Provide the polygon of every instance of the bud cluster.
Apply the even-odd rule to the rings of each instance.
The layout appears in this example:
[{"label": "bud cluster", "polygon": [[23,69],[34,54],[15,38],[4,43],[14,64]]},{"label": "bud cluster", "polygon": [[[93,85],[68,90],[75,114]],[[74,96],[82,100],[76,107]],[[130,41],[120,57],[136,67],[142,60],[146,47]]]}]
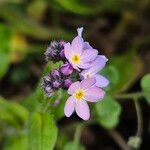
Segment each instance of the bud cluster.
[{"label": "bud cluster", "polygon": [[48,45],[48,49],[47,47],[45,54],[44,52],[47,61],[51,61],[56,62],[64,59],[65,58],[64,51],[64,46],[65,42],[61,41],[60,42],[54,41],[52,42],[51,43],[49,47]]},{"label": "bud cluster", "polygon": [[46,60],[49,61],[55,62],[59,61],[63,61],[64,63],[58,69],[54,69],[47,75],[43,77],[42,86],[45,92],[45,93],[48,97],[52,96],[53,93],[60,88],[65,89],[69,88],[70,85],[75,81],[80,80],[79,74],[77,72],[72,66],[65,58],[64,53],[64,46],[65,42],[60,41],[60,42],[53,41],[47,49],[45,53]]}]

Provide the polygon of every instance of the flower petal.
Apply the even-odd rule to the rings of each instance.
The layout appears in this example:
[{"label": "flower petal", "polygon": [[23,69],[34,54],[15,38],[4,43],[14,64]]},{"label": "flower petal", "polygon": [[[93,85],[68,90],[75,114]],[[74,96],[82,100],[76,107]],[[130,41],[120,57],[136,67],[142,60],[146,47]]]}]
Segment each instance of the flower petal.
[{"label": "flower petal", "polygon": [[101,98],[102,100],[105,94],[105,92],[101,89],[97,87],[92,87],[90,88],[86,91],[85,98],[86,100],[92,102],[96,102],[100,100]]},{"label": "flower petal", "polygon": [[92,66],[91,65],[90,63],[86,63],[80,62],[82,63],[78,64],[78,67],[84,69],[88,69]]},{"label": "flower petal", "polygon": [[65,56],[68,60],[71,58],[72,54],[72,49],[70,43],[66,43],[64,46],[64,50]]},{"label": "flower petal", "polygon": [[75,109],[78,116],[84,120],[88,120],[90,117],[90,110],[88,105],[86,101],[82,100],[81,100],[77,102],[75,106]]},{"label": "flower petal", "polygon": [[70,95],[74,94],[75,91],[80,88],[80,82],[78,81],[73,83],[72,83],[69,88],[68,91],[68,92]]},{"label": "flower petal", "polygon": [[82,37],[83,27],[79,27],[81,28],[77,28],[77,30],[78,36]]},{"label": "flower petal", "polygon": [[98,73],[105,65],[108,60],[104,55],[98,55],[96,59],[92,62],[90,70],[91,73],[94,74]]},{"label": "flower petal", "polygon": [[84,51],[86,49],[92,49],[92,46],[90,46],[89,42],[84,42],[84,48],[83,46]]},{"label": "flower petal", "polygon": [[73,48],[74,53],[81,54],[83,50],[83,45],[84,43],[83,38],[82,38],[79,36],[78,36],[74,38],[71,45],[72,45],[72,50]]},{"label": "flower petal", "polygon": [[101,75],[97,74],[93,76],[93,78],[94,76],[96,80],[96,84],[95,85],[99,87],[105,87],[109,84],[109,80],[103,76]]},{"label": "flower petal", "polygon": [[82,61],[85,62],[89,62],[94,60],[98,54],[98,51],[95,49],[88,49],[84,50],[84,51],[81,56]]},{"label": "flower petal", "polygon": [[70,96],[67,100],[65,104],[64,111],[66,117],[70,117],[74,111],[75,107],[75,98],[74,100],[73,96]]},{"label": "flower petal", "polygon": [[82,80],[88,78],[90,74],[89,69],[85,69],[87,70],[83,70],[80,74],[80,76]]},{"label": "flower petal", "polygon": [[81,88],[87,89],[94,85],[96,82],[95,78],[88,78],[86,79],[85,79],[81,81],[81,86],[80,84]]}]

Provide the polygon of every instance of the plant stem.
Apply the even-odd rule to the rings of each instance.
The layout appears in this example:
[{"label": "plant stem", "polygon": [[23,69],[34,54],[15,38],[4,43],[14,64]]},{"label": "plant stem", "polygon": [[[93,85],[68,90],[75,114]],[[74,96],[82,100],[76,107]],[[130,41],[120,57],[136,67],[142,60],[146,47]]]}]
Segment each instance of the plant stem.
[{"label": "plant stem", "polygon": [[122,150],[130,150],[129,146],[127,145],[124,139],[120,134],[120,133],[115,130],[109,130],[108,133],[115,141],[120,147]]},{"label": "plant stem", "polygon": [[137,119],[137,131],[136,136],[141,137],[142,135],[143,128],[143,124],[142,113],[140,105],[136,99],[134,99],[135,109],[136,107]]},{"label": "plant stem", "polygon": [[139,98],[144,97],[144,94],[146,93],[141,92],[137,92],[135,93],[123,94],[119,94],[115,96],[115,98],[120,99],[136,99],[137,100]]},{"label": "plant stem", "polygon": [[74,143],[77,143],[78,144],[80,140],[82,128],[84,126],[80,124],[78,124],[75,131],[74,138]]}]

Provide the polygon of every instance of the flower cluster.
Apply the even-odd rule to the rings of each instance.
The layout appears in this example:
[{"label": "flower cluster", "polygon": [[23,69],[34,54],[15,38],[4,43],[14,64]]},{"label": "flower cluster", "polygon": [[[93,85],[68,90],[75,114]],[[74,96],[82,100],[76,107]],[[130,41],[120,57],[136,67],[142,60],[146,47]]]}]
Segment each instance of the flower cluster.
[{"label": "flower cluster", "polygon": [[77,30],[78,34],[73,40],[71,43],[62,41],[58,42],[52,42],[50,46],[47,49],[45,53],[46,59],[48,61],[53,61],[54,63],[58,61],[62,61],[64,63],[58,68],[53,70],[47,75],[43,78],[42,86],[45,92],[48,97],[52,96],[53,93],[60,88],[66,89],[67,90],[69,95],[71,95],[66,101],[64,112],[67,117],[70,117],[74,111],[75,110],[78,116],[84,120],[88,120],[90,117],[90,111],[87,102],[96,102],[104,98],[105,93],[102,88],[106,87],[108,85],[109,81],[103,76],[99,74],[100,70],[103,69],[103,68],[108,60],[104,55],[100,55],[98,54],[98,50],[95,49],[87,42],[82,38],[82,34],[83,28],[78,28]]}]

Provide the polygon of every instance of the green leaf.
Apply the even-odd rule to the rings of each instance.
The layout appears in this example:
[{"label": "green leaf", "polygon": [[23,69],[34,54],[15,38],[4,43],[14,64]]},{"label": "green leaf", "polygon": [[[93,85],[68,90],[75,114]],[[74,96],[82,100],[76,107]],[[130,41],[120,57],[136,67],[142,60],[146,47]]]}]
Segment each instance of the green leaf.
[{"label": "green leaf", "polygon": [[[27,35],[33,37],[37,39],[45,39],[49,40],[50,38],[52,39],[57,38],[57,39],[61,37],[66,39],[70,39],[72,35],[72,34],[68,32],[62,28],[60,27],[50,28],[42,26],[39,22],[30,17],[26,15],[26,13],[25,9],[22,9],[22,7],[18,7],[18,9],[17,10],[15,6],[7,5],[0,5],[0,16],[6,20],[6,21],[10,23],[13,30]],[[18,4],[17,6],[19,6]],[[20,21],[21,20],[23,21]]]},{"label": "green leaf", "polygon": [[29,150],[28,145],[28,136],[26,132],[24,132],[17,135],[14,135],[10,137],[7,137],[7,139],[4,145],[4,150]]},{"label": "green leaf", "polygon": [[35,112],[31,118],[29,128],[29,133],[30,149],[33,150],[52,150],[54,147],[57,137],[57,128],[54,122],[52,117],[47,113],[46,112],[44,113]]},{"label": "green leaf", "polygon": [[9,102],[2,98],[0,98],[0,120],[2,120],[2,121],[15,126],[17,127],[24,126],[24,125],[26,122],[28,118],[28,112],[24,107],[19,104],[13,102]]},{"label": "green leaf", "polygon": [[150,104],[150,74],[146,74],[141,80],[141,86],[144,93],[145,93],[145,97],[148,103]]},{"label": "green leaf", "polygon": [[0,48],[0,52],[4,52],[7,53],[9,51],[10,47],[10,40],[12,33],[11,29],[6,26],[7,25],[1,24],[0,25],[0,42],[1,40]]},{"label": "green leaf", "polygon": [[32,93],[24,99],[21,101],[21,104],[25,107],[31,112],[38,111],[40,111],[41,107],[42,104],[38,102],[40,101],[37,101],[37,96],[35,92]]},{"label": "green leaf", "polygon": [[77,144],[79,143],[72,142],[68,142],[64,147],[63,150],[85,150],[85,148],[81,145]]},{"label": "green leaf", "polygon": [[110,97],[106,97],[101,101],[99,102],[95,105],[98,118],[98,123],[99,121],[100,125],[108,129],[112,129],[112,128],[116,127],[116,126],[119,122],[119,117],[121,112],[121,108],[118,102],[113,99]]},{"label": "green leaf", "polygon": [[1,40],[0,49],[0,80],[5,75],[9,67],[10,61],[10,57],[9,53],[10,47],[10,41],[11,35],[12,33],[10,29],[3,24],[0,24],[0,42]]},{"label": "green leaf", "polygon": [[27,8],[29,15],[33,18],[37,20],[41,20],[44,15],[45,12],[48,5],[47,6],[47,1],[36,0],[32,1],[30,4],[29,2],[28,9]]},{"label": "green leaf", "polygon": [[102,69],[102,74],[108,78],[110,82],[109,87],[108,85],[107,89],[110,94],[114,94],[119,92],[127,90],[135,81],[140,75],[141,74],[142,66],[141,60],[137,57],[135,52],[129,52],[123,55],[119,55],[111,59],[110,64],[109,63],[103,71]]},{"label": "green leaf", "polygon": [[76,0],[57,0],[55,5],[57,5],[57,3],[63,8],[66,10],[71,12],[74,13],[82,15],[91,15],[103,12],[104,11],[117,12],[121,10],[123,9],[121,8],[126,8],[121,6],[125,4],[121,1],[115,0],[101,0],[101,1],[94,4],[95,3],[88,3],[90,4],[86,3]]},{"label": "green leaf", "polygon": [[0,80],[3,76],[4,78],[4,76],[7,72],[9,68],[10,62],[10,58],[8,54],[0,51]]}]

